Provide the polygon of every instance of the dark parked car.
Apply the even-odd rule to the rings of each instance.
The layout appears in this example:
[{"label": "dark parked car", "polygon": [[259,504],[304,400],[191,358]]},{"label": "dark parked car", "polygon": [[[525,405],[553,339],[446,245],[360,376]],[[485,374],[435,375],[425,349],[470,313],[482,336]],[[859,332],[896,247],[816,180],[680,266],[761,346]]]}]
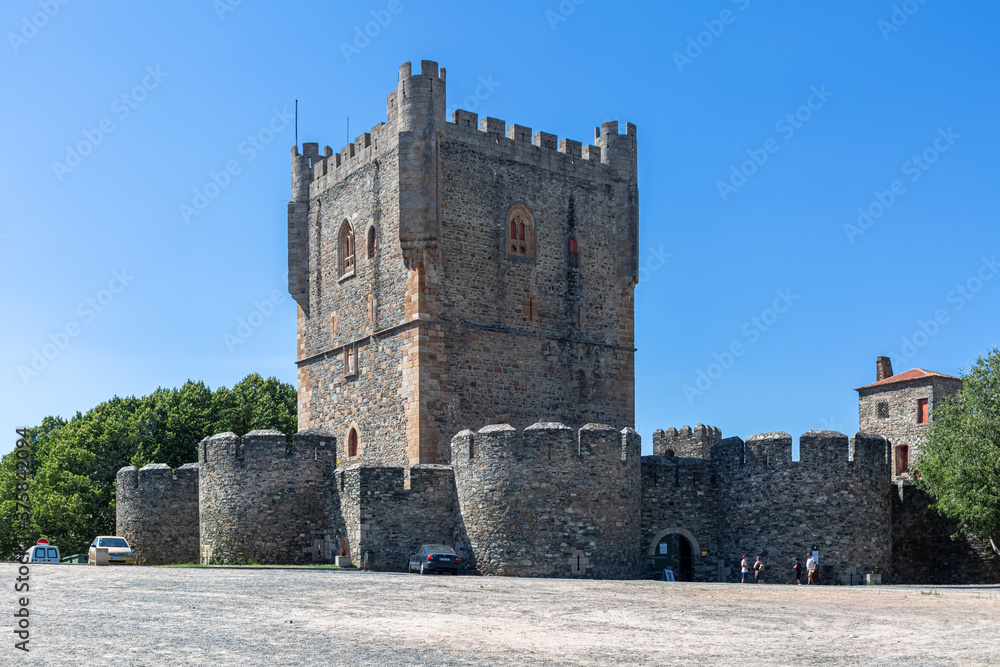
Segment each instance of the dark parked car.
[{"label": "dark parked car", "polygon": [[416,553],[410,556],[408,567],[408,572],[419,571],[421,575],[433,572],[450,572],[454,575],[458,575],[459,563],[459,558],[454,549],[446,545],[432,544],[421,546]]}]

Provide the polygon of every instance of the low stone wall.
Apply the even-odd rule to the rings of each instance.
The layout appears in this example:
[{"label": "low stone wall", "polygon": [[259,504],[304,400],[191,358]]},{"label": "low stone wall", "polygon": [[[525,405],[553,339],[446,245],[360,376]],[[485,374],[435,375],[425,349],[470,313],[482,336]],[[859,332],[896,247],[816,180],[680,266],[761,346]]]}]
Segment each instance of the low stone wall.
[{"label": "low stone wall", "polygon": [[455,547],[463,562],[469,559],[468,543],[458,529],[457,508],[454,480],[451,466],[427,464],[416,465],[409,469],[409,488],[404,467],[380,467],[357,464],[334,471],[328,496],[337,508],[337,529],[334,538],[339,546],[341,536],[350,547],[350,554],[355,565],[364,564],[365,552],[371,552],[367,564],[371,569],[405,571],[409,556],[423,544],[442,543]]},{"label": "low stone wall", "polygon": [[1000,584],[1000,557],[995,556],[988,542],[965,536],[952,540],[950,536],[957,530],[956,522],[940,515],[930,507],[934,499],[908,482],[892,486],[892,584]]},{"label": "low stone wall", "polygon": [[198,562],[199,520],[198,463],[180,466],[175,472],[166,464],[149,464],[138,470],[131,466],[124,467],[116,474],[116,533],[128,540],[138,564],[153,565]]}]

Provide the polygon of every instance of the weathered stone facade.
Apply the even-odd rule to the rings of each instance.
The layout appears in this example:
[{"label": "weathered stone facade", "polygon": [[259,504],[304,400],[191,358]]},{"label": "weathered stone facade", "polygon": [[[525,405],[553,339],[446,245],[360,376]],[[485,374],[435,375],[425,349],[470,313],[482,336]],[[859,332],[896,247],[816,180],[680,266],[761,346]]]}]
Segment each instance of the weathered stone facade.
[{"label": "weathered stone facade", "polygon": [[[341,448],[336,458],[372,465],[417,465],[449,462],[451,437],[467,427],[500,422],[522,429],[538,421],[557,420],[577,428],[590,421],[630,426],[634,419],[634,364],[632,296],[638,265],[638,204],[635,126],[603,123],[591,147],[517,125],[459,110],[449,123],[445,115],[446,71],[425,60],[418,75],[407,62],[399,70],[398,87],[387,96],[387,119],[337,153],[310,143],[292,152],[293,198],[289,205],[289,288],[299,305],[299,427],[335,433]],[[528,257],[513,255],[507,249],[508,214],[518,205],[530,214]],[[354,243],[353,266],[345,271],[343,230]],[[357,432],[357,452],[349,451],[350,430]],[[369,230],[375,239],[375,253],[369,253]]]},{"label": "weathered stone facade", "polygon": [[291,563],[325,562],[332,558],[333,542],[325,497],[326,476],[334,467],[335,440],[329,435],[309,432],[297,432],[289,445],[285,435],[273,429],[249,432],[242,437],[227,432],[201,441],[199,449],[200,561],[204,563],[250,563],[254,562]]},{"label": "weathered stone facade", "polygon": [[130,465],[118,470],[116,481],[116,512],[117,534],[126,538],[133,551],[137,563],[152,565],[180,563],[197,563],[199,550],[198,528],[199,524],[198,463],[182,465],[175,471],[165,464],[149,464],[138,470]]},{"label": "weathered stone facade", "polygon": [[[877,379],[875,383],[856,389],[859,393],[859,418],[861,431],[882,435],[893,443],[892,476],[894,480],[910,479],[908,467],[915,462],[929,429],[934,410],[942,400],[958,391],[962,384],[960,379],[919,369],[913,369],[897,375],[892,374],[891,362],[888,357],[879,357],[877,363]],[[928,407],[921,413],[920,401],[925,401]],[[925,421],[921,421],[922,415],[927,417]],[[905,448],[905,454],[898,449]]]},{"label": "weathered stone facade", "polygon": [[608,426],[590,423],[577,431],[559,423],[536,423],[520,432],[505,424],[459,433],[452,441],[452,458],[461,519],[469,541],[473,566],[484,574],[555,577],[588,576],[603,578],[635,578],[639,571],[640,509],[640,438],[631,428],[620,431]]}]

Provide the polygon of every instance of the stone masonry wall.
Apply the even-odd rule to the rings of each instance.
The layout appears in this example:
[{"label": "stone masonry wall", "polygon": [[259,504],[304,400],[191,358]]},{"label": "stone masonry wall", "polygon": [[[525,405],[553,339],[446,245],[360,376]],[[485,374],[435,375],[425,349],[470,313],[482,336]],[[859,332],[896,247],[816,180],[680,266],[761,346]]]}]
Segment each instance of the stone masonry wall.
[{"label": "stone masonry wall", "polygon": [[949,584],[953,585],[982,584],[1000,584],[1000,558],[994,554],[988,542],[964,536],[953,540],[950,536],[957,531],[955,522],[940,515],[929,507],[934,501],[929,495],[906,482],[900,482],[892,491],[892,584]]},{"label": "stone masonry wall", "polygon": [[[929,430],[930,423],[917,423],[918,399],[928,398],[930,415],[944,398],[953,394],[961,387],[961,381],[944,378],[924,379],[859,389],[859,418],[861,431],[880,435],[888,439],[893,446],[908,444],[909,466],[913,466]],[[888,403],[888,416],[879,416],[878,403]],[[893,478],[899,479],[900,473],[893,468],[892,473]],[[894,457],[890,464],[895,468]]]},{"label": "stone masonry wall", "polygon": [[712,445],[722,439],[722,431],[715,427],[707,427],[702,424],[697,424],[693,429],[685,424],[679,431],[675,428],[671,427],[665,431],[658,429],[653,433],[653,455],[658,456],[666,456],[689,457],[709,459]]},{"label": "stone masonry wall", "polygon": [[799,556],[804,567],[806,550],[820,550],[820,578],[857,583],[859,578],[877,568],[880,573],[889,572],[891,547],[890,538],[891,501],[885,480],[889,478],[888,441],[878,436],[858,432],[850,441],[846,435],[830,431],[810,431],[800,438],[800,461],[791,461],[791,436],[784,432],[753,435],[744,443],[738,438],[728,438],[713,446],[712,454],[719,476],[724,557],[737,578],[741,556],[765,556],[768,582],[793,583],[792,559]]},{"label": "stone masonry wall", "polygon": [[279,431],[263,430],[249,432],[241,438],[232,433],[222,433],[203,440],[199,447],[199,482],[201,563],[269,563],[292,564],[330,561],[334,553],[330,518],[326,515],[325,478],[334,467],[335,438],[328,434],[305,432],[296,433],[290,446]]},{"label": "stone masonry wall", "polygon": [[[323,429],[339,436],[341,465],[348,465],[343,449],[352,426],[359,432],[359,463],[384,465],[448,463],[452,435],[471,424],[510,422],[521,429],[540,419],[561,420],[575,427],[591,421],[631,425],[634,420],[634,333],[633,292],[638,270],[638,203],[635,125],[603,122],[591,147],[527,128],[460,110],[446,119],[446,75],[434,61],[421,61],[419,75],[408,62],[400,67],[397,88],[386,97],[386,119],[337,153],[310,142],[292,152],[293,200],[289,206],[289,290],[299,303],[299,428]],[[534,256],[526,260],[506,256],[506,214],[516,202],[530,208],[535,221]],[[338,271],[338,234],[345,219],[353,224],[356,246],[354,275],[341,277]],[[379,247],[372,261],[364,255],[367,228],[376,229]],[[344,359],[354,351],[358,354],[359,374],[345,376]],[[578,256],[569,256],[570,240],[578,246]]]},{"label": "stone masonry wall", "polygon": [[116,480],[116,534],[125,538],[132,548],[137,564],[154,565],[198,562],[199,521],[198,486],[198,464],[194,463],[178,467],[175,474],[166,464],[149,464],[138,470],[130,465],[118,470]]},{"label": "stone masonry wall", "polygon": [[[662,574],[654,566],[657,546],[664,537],[674,534],[683,535],[691,542],[693,581],[719,581],[720,561],[723,557],[719,536],[720,508],[717,478],[712,462],[704,459],[655,456],[644,456],[641,462],[641,541],[643,561],[643,577],[658,577]],[[676,576],[680,576],[678,564],[672,563]]]},{"label": "stone masonry wall", "polygon": [[557,423],[538,423],[520,433],[506,424],[487,426],[477,432],[463,431],[452,440],[452,458],[461,517],[469,540],[475,567],[483,574],[516,576],[636,578],[640,570],[640,438],[631,428],[619,432],[608,426],[589,424],[577,431]]},{"label": "stone masonry wall", "polygon": [[361,564],[365,552],[371,552],[369,566],[375,570],[405,571],[409,556],[423,544],[447,544],[455,547],[464,562],[469,554],[467,543],[458,527],[457,504],[453,474],[450,466],[427,464],[409,468],[409,488],[405,483],[406,470],[402,467],[376,467],[359,463],[336,470],[330,481],[332,487],[327,494],[339,508],[336,523],[336,544],[342,536],[348,545],[355,564]]}]

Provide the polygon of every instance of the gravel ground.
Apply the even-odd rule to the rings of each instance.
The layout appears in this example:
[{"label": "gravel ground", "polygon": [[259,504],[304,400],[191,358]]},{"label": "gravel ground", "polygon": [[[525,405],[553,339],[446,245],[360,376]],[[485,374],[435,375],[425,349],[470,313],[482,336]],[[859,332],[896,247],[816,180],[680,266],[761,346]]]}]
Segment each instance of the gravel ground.
[{"label": "gravel ground", "polygon": [[[776,664],[995,665],[1000,663],[1000,588],[941,588],[934,591],[913,587],[823,587],[599,581],[433,576],[310,569],[189,568],[54,566],[34,565],[31,570],[29,655],[14,649],[11,630],[3,632],[7,645],[0,648],[0,664],[216,664],[237,665],[344,664]],[[3,616],[10,622],[15,605],[11,594],[17,566],[3,563]]]}]

